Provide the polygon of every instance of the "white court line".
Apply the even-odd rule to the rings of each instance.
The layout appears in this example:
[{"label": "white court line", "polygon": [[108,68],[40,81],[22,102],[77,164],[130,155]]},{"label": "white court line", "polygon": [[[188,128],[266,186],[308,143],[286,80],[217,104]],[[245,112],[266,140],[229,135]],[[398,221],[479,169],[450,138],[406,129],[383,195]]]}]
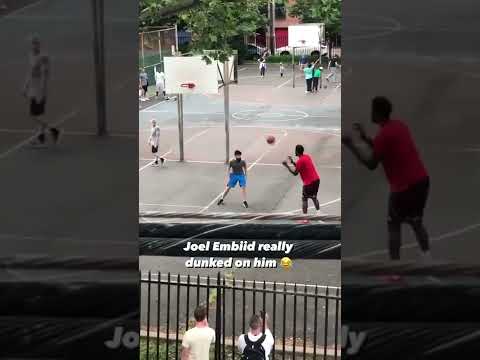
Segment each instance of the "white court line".
[{"label": "white court line", "polygon": [[[337,198],[337,199],[320,204],[320,207],[325,207],[327,206],[335,203],[341,201],[341,198]],[[304,209],[298,209],[285,213],[288,214],[294,214],[303,210]],[[313,209],[316,207],[312,206],[310,207],[307,208],[309,209]]]},{"label": "white court line", "polygon": [[[258,220],[267,216],[271,214],[263,214],[250,219],[245,221],[241,221],[237,223],[228,225],[214,229],[209,230],[195,235],[185,239],[181,240],[175,244],[172,245],[166,248],[167,249],[171,247],[179,245],[179,244],[187,242],[204,235],[215,232],[221,230],[234,227],[239,225],[243,225],[249,223],[253,221]],[[341,246],[341,244],[337,244],[323,251],[327,251]],[[281,214],[285,214],[287,215],[292,213],[279,213]],[[327,202],[322,206],[326,206]]]},{"label": "white court line", "polygon": [[[341,128],[331,127],[313,127],[309,128],[301,127],[303,128],[295,127],[284,127],[264,126],[242,125],[232,125],[231,128],[248,128],[252,129],[273,130],[277,130],[281,131],[287,129],[290,131],[296,131],[322,133],[326,133],[341,136],[338,134],[331,133],[331,131],[341,131]],[[196,126],[185,126],[184,129],[197,129],[201,128],[218,129],[224,129],[223,125],[219,126],[211,125],[200,125]],[[178,127],[174,126],[168,127],[162,127],[163,130],[178,130]],[[140,129],[139,132],[150,132],[150,129]]]},{"label": "white court line", "polygon": [[[454,237],[469,232],[478,228],[480,228],[480,223],[476,223],[441,235],[434,237],[430,239],[430,243],[436,242]],[[356,260],[371,256],[387,254],[389,250],[378,250],[374,251],[367,252],[359,255],[347,257],[343,259],[350,260]],[[417,242],[412,242],[401,247],[401,250],[405,249],[409,249],[418,247]]]},{"label": "white court line", "polygon": [[[276,146],[281,142],[282,138],[280,138],[275,145],[275,146],[270,149],[269,149],[262,154],[248,167],[247,168],[247,172],[251,170],[260,160]],[[222,195],[224,191],[222,191],[206,206],[201,210],[200,209],[199,213],[202,213],[212,206],[215,202],[219,200],[219,199]],[[283,129],[284,137],[285,137],[289,134],[284,130]]]},{"label": "white court line", "polygon": [[[23,147],[29,143],[37,137],[39,133],[35,132],[33,135],[26,139],[18,143],[4,152],[0,154],[0,159],[2,159],[6,157],[12,153]],[[79,113],[75,110],[62,117],[56,122],[50,126],[56,127],[59,126],[69,119],[73,117]]]},{"label": "white court line", "polygon": [[[283,83],[275,87],[277,88],[277,89],[282,87],[284,86],[293,80],[293,78],[291,78],[289,79]],[[299,77],[303,77],[303,75],[301,74],[297,74],[295,77],[296,80]]]},{"label": "white court line", "polygon": [[[12,129],[0,128],[0,133],[24,134],[31,134],[36,135],[36,132],[30,129]],[[97,134],[96,132],[82,131],[62,131],[62,135],[85,136],[96,136]],[[126,133],[109,133],[108,136],[111,137],[117,137],[134,138],[138,137],[136,133],[130,133],[132,134]]]},{"label": "white court line", "polygon": [[[205,130],[199,133],[195,134],[185,141],[185,145],[189,143],[198,137],[203,135],[204,134],[210,130],[208,129]],[[153,160],[143,166],[139,169],[139,173],[145,169],[146,168],[152,165],[155,161],[156,160]],[[173,147],[172,147],[165,153],[161,155],[160,156],[160,157],[164,157],[173,152]]]},{"label": "white court line", "polygon": [[426,352],[425,354],[430,354],[450,348],[453,346],[466,342],[479,337],[480,335],[480,331],[476,331],[469,334],[456,339],[445,344],[440,345]]},{"label": "white court line", "polygon": [[203,206],[185,205],[181,205],[163,204],[155,204],[139,203],[140,206],[150,206],[167,207],[175,207],[192,208],[203,208]]},{"label": "white court line", "polygon": [[246,67],[245,66],[244,68],[240,68],[236,71],[239,72],[243,71],[248,69]]},{"label": "white court line", "polygon": [[164,103],[166,103],[166,101],[160,101],[160,102],[153,104],[143,109],[140,109],[139,113],[140,112],[147,112],[147,110],[148,110]]},{"label": "white court line", "polygon": [[[224,115],[224,113],[222,112],[184,112],[185,115]],[[175,113],[175,110],[169,111],[171,110],[141,110],[141,112],[150,113]]]},{"label": "white court line", "polygon": [[[225,161],[215,161],[193,160],[185,160],[182,162],[187,163],[191,163],[208,164],[212,164],[216,165],[217,164],[225,165]],[[279,163],[257,163],[256,166],[266,166],[279,167],[283,167],[283,165]],[[319,168],[324,168],[341,169],[341,166],[325,165],[315,165]],[[143,161],[151,161],[156,159],[150,158],[141,158],[138,160]],[[166,161],[171,162],[180,162],[180,160],[178,159],[168,159],[167,157]]]},{"label": "white court line", "polygon": [[37,0],[37,1],[33,3],[22,7],[18,9],[13,11],[6,15],[0,18],[0,22],[11,18],[14,18],[20,14],[32,8],[36,7],[40,5],[45,1],[43,0]]},{"label": "white court line", "polygon": [[[140,109],[140,112],[151,113],[174,113],[175,111],[171,110],[173,111],[167,110],[144,110]],[[154,105],[159,105],[157,104],[156,104]]]}]

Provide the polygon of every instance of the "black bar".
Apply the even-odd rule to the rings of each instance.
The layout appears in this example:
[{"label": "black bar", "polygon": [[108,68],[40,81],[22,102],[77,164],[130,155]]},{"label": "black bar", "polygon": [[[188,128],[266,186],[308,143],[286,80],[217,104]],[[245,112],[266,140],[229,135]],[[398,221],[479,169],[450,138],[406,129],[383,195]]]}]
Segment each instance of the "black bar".
[{"label": "black bar", "polygon": [[295,360],[296,356],[296,319],[297,299],[297,295],[296,297],[297,289],[297,285],[295,282],[294,287],[294,291],[295,295],[293,295],[294,299],[293,318],[293,337],[292,335],[293,343],[292,356],[292,360]]},{"label": "black bar", "polygon": [[[273,289],[266,289],[258,288],[258,286],[255,290],[256,293],[262,293],[264,292],[268,294],[273,294],[274,293]],[[330,300],[337,300],[341,301],[341,296],[331,295],[328,298]],[[309,298],[315,298],[316,296],[312,293],[308,293],[306,296]],[[327,299],[326,295],[320,294],[317,297],[320,299]],[[286,291],[286,295],[290,295],[292,296],[296,294],[292,291]],[[207,284],[199,284],[200,288],[207,288]],[[283,291],[278,290],[277,289],[276,294],[281,295],[285,292]],[[237,286],[236,285],[236,290],[241,290],[244,288]],[[148,283],[148,280],[141,280],[141,283]],[[167,281],[162,281],[161,283],[165,285],[168,285]],[[246,288],[247,291],[252,291],[252,289],[250,288]],[[182,286],[186,286],[186,282],[181,284]],[[301,295],[304,296],[306,295]]]},{"label": "black bar", "polygon": [[[276,330],[275,332],[276,322],[276,282],[274,282],[273,285],[273,306],[272,325],[272,334],[274,339],[277,339],[275,338]],[[275,341],[272,348],[272,360],[275,360]]]},{"label": "black bar", "polygon": [[235,324],[236,318],[235,313],[236,315],[235,296],[236,296],[235,289],[235,278],[233,278],[232,298],[232,360],[236,359],[235,358]]},{"label": "black bar", "polygon": [[190,290],[190,275],[188,275],[187,278],[187,289],[186,306],[186,324],[185,326],[187,332],[189,328],[189,320],[188,322],[189,316],[189,308]]},{"label": "black bar", "polygon": [[[266,313],[266,292],[264,291],[263,293],[263,297],[262,310],[265,318],[263,322],[262,329],[263,333],[265,333]],[[266,290],[266,283],[264,279],[263,284],[263,290],[265,290]]]},{"label": "black bar", "polygon": [[150,341],[149,343],[150,337],[150,311],[151,287],[151,273],[149,270],[148,274],[148,278],[147,295],[147,333],[146,346],[147,350],[146,359],[148,360],[149,358],[149,349]]},{"label": "black bar", "polygon": [[157,347],[156,352],[156,360],[159,360],[159,351],[160,345],[159,347],[160,335],[160,316],[161,288],[161,281],[160,283],[161,274],[162,273],[158,272],[157,285],[157,330],[156,343]]},{"label": "black bar", "polygon": [[246,333],[245,328],[246,321],[245,317],[246,301],[246,289],[245,291],[246,282],[244,278],[243,281],[243,287],[242,291],[243,301],[243,308],[242,306],[243,312],[243,322],[242,333],[244,334]]},{"label": "black bar", "polygon": [[283,336],[282,351],[282,360],[285,360],[286,339],[286,296],[287,286],[285,281],[284,285],[283,304]]},{"label": "black bar", "polygon": [[207,276],[207,280],[206,295],[206,300],[207,316],[207,320],[209,317],[209,308],[210,306],[209,301],[210,283],[210,276]]},{"label": "black bar", "polygon": [[338,357],[337,351],[338,345],[338,334],[339,308],[339,302],[338,298],[339,294],[339,288],[337,288],[336,291],[337,299],[335,299],[336,306],[335,323],[335,344],[334,355],[335,359],[339,358]]},{"label": "black bar", "polygon": [[176,302],[176,333],[175,352],[175,360],[178,360],[178,350],[179,346],[178,342],[179,338],[179,314],[180,308],[179,310],[180,304],[180,274],[177,274],[177,283]]},{"label": "black bar", "polygon": [[170,273],[168,273],[167,280],[167,319],[166,338],[166,358],[164,359],[168,360],[169,352],[169,334],[170,316],[170,294],[171,290],[170,285],[171,285],[170,278]]},{"label": "black bar", "polygon": [[253,283],[253,287],[252,302],[252,308],[253,306],[252,312],[253,310],[252,315],[256,313],[256,282],[254,279]]},{"label": "black bar", "polygon": [[329,306],[329,301],[328,297],[329,293],[329,288],[327,285],[326,291],[325,306],[325,317],[324,336],[324,357],[323,355],[324,360],[327,360],[327,352],[328,332],[328,326]]},{"label": "black bar", "polygon": [[216,305],[216,330],[215,328],[216,333],[215,340],[216,338],[215,345],[215,359],[217,360],[221,360],[221,331],[222,333],[221,324],[221,290],[220,273],[218,273],[217,280],[217,287],[216,292],[217,290]]},{"label": "black bar", "polygon": [[221,358],[225,359],[225,348],[226,328],[226,316],[225,312],[226,306],[226,294],[225,296],[226,290],[226,281],[224,277],[223,279],[222,298],[222,322],[223,326],[222,337],[223,342],[222,345],[222,351],[223,357]]},{"label": "black bar", "polygon": [[92,5],[94,24],[94,29],[93,33],[94,37],[94,50],[95,72],[96,92],[97,124],[97,134],[101,136],[106,134],[107,129],[106,126],[106,96],[105,73],[105,63],[104,30],[104,7],[103,0],[92,0]]},{"label": "black bar", "polygon": [[305,360],[306,358],[306,349],[307,329],[307,299],[308,299],[306,295],[307,293],[307,286],[305,283],[304,288],[304,324],[303,331],[304,335],[303,350],[303,359]]},{"label": "black bar", "polygon": [[[318,313],[317,315],[318,307],[318,299],[319,298],[315,297],[314,312],[314,351],[313,360],[316,360],[316,355],[317,337],[317,327]],[[316,284],[315,289],[315,295],[318,295],[318,287]]]},{"label": "black bar", "polygon": [[197,275],[197,289],[196,306],[198,307],[200,303],[200,275]]}]

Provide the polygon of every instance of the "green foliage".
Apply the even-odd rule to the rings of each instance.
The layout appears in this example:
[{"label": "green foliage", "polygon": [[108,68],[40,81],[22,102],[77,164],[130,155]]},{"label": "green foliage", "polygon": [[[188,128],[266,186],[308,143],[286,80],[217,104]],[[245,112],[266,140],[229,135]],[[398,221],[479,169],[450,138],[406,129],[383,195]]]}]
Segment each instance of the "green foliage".
[{"label": "green foliage", "polygon": [[265,5],[265,0],[200,0],[199,6],[181,13],[179,17],[185,24],[188,29],[192,32],[192,49],[197,51],[208,50],[219,50],[212,54],[213,58],[222,61],[226,60],[235,48],[233,44],[238,43],[238,38],[246,34],[251,34],[259,27],[263,26],[267,20],[261,13],[261,7]]},{"label": "green foliage", "polygon": [[139,0],[139,24],[142,31],[150,27],[154,27],[177,24],[181,27],[182,24],[178,24],[179,23],[177,15],[180,12],[193,7],[197,5],[200,0]]},{"label": "green foliage", "polygon": [[341,0],[297,0],[294,4],[289,7],[290,14],[299,18],[305,23],[319,22],[324,23],[327,34],[331,37],[341,34]]}]

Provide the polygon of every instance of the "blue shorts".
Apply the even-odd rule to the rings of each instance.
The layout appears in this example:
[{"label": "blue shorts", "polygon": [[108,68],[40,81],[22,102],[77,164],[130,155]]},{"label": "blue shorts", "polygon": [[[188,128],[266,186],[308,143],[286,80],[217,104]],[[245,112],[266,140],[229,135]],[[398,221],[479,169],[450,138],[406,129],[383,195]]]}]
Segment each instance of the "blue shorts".
[{"label": "blue shorts", "polygon": [[244,174],[235,174],[231,173],[230,176],[229,182],[228,183],[228,187],[230,188],[234,188],[238,182],[240,187],[242,187],[242,188],[246,186],[246,178]]}]

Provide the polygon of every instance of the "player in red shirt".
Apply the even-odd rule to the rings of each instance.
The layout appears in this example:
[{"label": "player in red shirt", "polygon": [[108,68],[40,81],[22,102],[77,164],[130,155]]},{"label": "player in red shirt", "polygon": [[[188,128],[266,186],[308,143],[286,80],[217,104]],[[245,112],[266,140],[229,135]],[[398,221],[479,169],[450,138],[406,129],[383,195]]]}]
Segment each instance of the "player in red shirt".
[{"label": "player in red shirt", "polygon": [[311,158],[308,154],[304,154],[304,147],[301,145],[296,145],[295,154],[298,158],[296,164],[290,156],[289,159],[294,168],[295,169],[291,169],[286,160],[281,163],[296,177],[299,173],[303,183],[302,202],[302,209],[304,214],[307,214],[308,206],[308,199],[311,198],[318,212],[320,207],[317,197],[320,182],[320,178],[313,162]]},{"label": "player in red shirt", "polygon": [[357,123],[353,127],[359,134],[362,141],[368,145],[371,150],[370,154],[363,153],[358,146],[354,144],[351,137],[347,136],[342,137],[342,143],[369,169],[374,171],[381,162],[391,190],[389,201],[388,220],[390,258],[394,260],[400,259],[401,237],[401,224],[405,222],[412,226],[423,254],[426,258],[430,258],[429,237],[423,222],[423,213],[428,196],[429,188],[429,176],[420,157],[407,125],[402,121],[391,118],[392,105],[386,97],[375,97],[372,101],[372,122],[381,127],[374,139],[369,138],[361,125]]}]

